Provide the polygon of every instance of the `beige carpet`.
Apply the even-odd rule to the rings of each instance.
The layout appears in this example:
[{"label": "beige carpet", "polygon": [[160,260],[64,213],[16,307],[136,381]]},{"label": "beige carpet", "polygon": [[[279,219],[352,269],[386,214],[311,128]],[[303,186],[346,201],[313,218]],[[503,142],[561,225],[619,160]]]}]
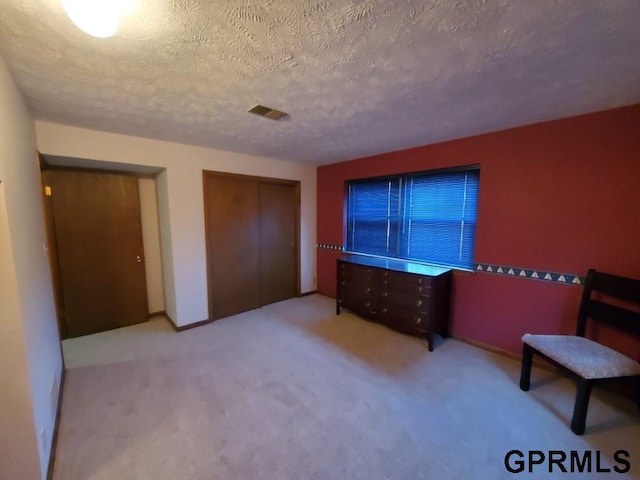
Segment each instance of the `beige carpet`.
[{"label": "beige carpet", "polygon": [[[593,452],[592,474],[561,474],[558,478],[640,478],[640,416],[631,400],[596,389],[589,411],[586,436],[577,437],[568,429],[575,392],[572,383],[543,370],[534,370],[530,393],[518,390],[519,363],[452,340],[438,341],[434,352],[428,352],[424,341],[398,334],[346,312],[335,317],[333,300],[319,295],[279,303],[178,334],[172,331],[165,319],[63,342],[67,371],[54,472],[54,480],[182,480],[247,479],[256,480],[316,479],[321,480],[550,478],[547,465],[534,467],[534,473],[511,474],[505,470],[504,457],[509,450],[552,450]],[[629,451],[631,468],[627,475],[595,473],[596,452],[601,451],[601,468],[622,467],[613,460],[613,453],[620,449]]]}]

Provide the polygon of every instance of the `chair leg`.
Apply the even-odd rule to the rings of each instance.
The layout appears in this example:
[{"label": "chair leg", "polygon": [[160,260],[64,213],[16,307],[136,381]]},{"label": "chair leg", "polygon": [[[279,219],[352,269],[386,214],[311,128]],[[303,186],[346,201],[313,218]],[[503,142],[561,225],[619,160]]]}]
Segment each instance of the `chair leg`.
[{"label": "chair leg", "polygon": [[528,391],[530,387],[530,380],[532,364],[533,350],[529,345],[523,343],[523,353],[521,370],[521,374],[519,386],[522,391]]},{"label": "chair leg", "polygon": [[571,429],[576,435],[580,435],[584,434],[585,428],[588,405],[592,387],[592,383],[586,379],[580,378],[578,381],[578,385],[576,398],[572,420],[571,425]]}]

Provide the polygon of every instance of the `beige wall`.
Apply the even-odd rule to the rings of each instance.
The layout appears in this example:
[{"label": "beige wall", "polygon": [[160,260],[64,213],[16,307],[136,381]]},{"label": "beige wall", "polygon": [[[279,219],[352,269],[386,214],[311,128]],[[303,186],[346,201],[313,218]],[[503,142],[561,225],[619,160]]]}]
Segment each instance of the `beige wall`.
[{"label": "beige wall", "polygon": [[158,202],[158,211],[160,238],[163,283],[165,310],[170,317],[175,319],[175,312],[177,311],[176,298],[176,291],[174,287],[174,276],[173,246],[171,238],[171,225],[169,216],[170,206],[168,191],[167,171],[163,170],[156,178],[156,190]]},{"label": "beige wall", "polygon": [[165,311],[160,238],[159,233],[157,200],[155,179],[151,178],[139,178],[140,203],[146,277],[148,304],[148,309],[149,313],[153,313]]},{"label": "beige wall", "polygon": [[316,226],[316,167],[161,141],[95,131],[44,122],[36,122],[38,146],[43,154],[89,159],[98,161],[157,167],[166,169],[156,179],[165,299],[165,311],[181,326],[208,319],[202,170],[212,170],[301,181],[301,292],[315,290],[316,267],[315,258]]},{"label": "beige wall", "polygon": [[0,383],[2,390],[0,397],[0,478],[28,480],[45,479],[51,445],[62,367],[62,362],[46,245],[39,170],[33,120],[2,59],[0,58],[0,167],[0,288]]},{"label": "beige wall", "polygon": [[18,298],[18,293],[8,221],[4,198],[4,188],[0,182],[0,266],[0,339],[0,383],[2,390],[0,403],[0,478],[20,478],[37,479],[39,472],[39,459],[30,388],[21,311]]}]

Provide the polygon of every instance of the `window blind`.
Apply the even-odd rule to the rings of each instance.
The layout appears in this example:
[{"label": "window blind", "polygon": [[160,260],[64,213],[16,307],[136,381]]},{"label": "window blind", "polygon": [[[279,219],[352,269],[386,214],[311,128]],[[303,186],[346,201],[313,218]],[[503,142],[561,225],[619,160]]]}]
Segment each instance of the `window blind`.
[{"label": "window blind", "polygon": [[388,178],[349,182],[347,204],[347,250],[355,252],[470,268],[472,264],[476,224],[479,178],[479,168],[452,171],[426,172]]},{"label": "window blind", "polygon": [[348,185],[348,249],[357,252],[387,256],[397,256],[400,185],[399,179],[386,179],[363,183],[353,183]]}]

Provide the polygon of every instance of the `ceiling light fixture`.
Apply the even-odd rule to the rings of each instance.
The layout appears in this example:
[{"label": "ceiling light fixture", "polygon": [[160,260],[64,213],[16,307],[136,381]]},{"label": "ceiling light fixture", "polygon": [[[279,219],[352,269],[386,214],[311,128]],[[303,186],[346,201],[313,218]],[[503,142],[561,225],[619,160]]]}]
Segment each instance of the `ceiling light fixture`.
[{"label": "ceiling light fixture", "polygon": [[70,19],[82,30],[90,35],[100,38],[104,38],[112,36],[117,30],[121,16],[133,8],[133,0],[63,0],[63,5]]}]

